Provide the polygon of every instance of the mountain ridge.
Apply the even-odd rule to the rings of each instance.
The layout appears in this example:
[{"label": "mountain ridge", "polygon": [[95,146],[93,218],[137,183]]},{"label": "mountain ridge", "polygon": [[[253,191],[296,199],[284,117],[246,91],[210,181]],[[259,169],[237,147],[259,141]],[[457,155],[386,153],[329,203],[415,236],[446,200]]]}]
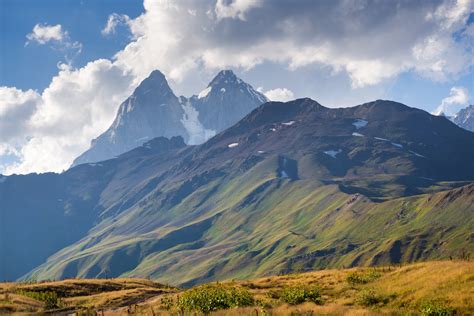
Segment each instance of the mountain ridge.
[{"label": "mountain ridge", "polygon": [[[24,184],[9,177],[0,185],[1,207],[11,230],[5,244],[16,244],[23,252],[34,246],[37,254],[29,260],[29,267],[17,263],[21,255],[8,248],[8,262],[15,262],[15,271],[4,271],[2,275],[30,278],[98,277],[111,276],[148,276],[163,281],[188,285],[235,276],[246,277],[338,265],[368,265],[383,262],[405,262],[426,258],[444,258],[464,247],[469,248],[468,227],[473,224],[466,219],[474,204],[470,191],[474,180],[474,165],[471,158],[474,154],[474,134],[458,127],[450,121],[392,101],[378,100],[350,108],[329,109],[310,99],[299,99],[288,102],[269,102],[258,107],[239,122],[200,145],[186,146],[182,138],[158,138],[108,161],[79,165],[59,175],[49,175],[59,186],[46,185],[40,176],[24,176]],[[77,234],[61,239],[66,232],[58,230],[54,236],[41,234],[52,220],[46,216],[33,223],[24,222],[32,210],[26,202],[17,198],[40,185],[49,191],[34,208],[51,210],[58,227],[65,223]],[[24,241],[15,241],[19,225],[34,227]],[[69,243],[68,246],[36,238],[36,234]],[[90,220],[79,222],[84,206],[89,210]],[[55,253],[41,247],[41,242],[56,246]],[[383,235],[372,227],[386,227]],[[444,247],[434,246],[442,241]],[[212,263],[204,258],[214,257]],[[441,158],[450,154],[450,160]],[[401,255],[388,255],[393,251]]]}]

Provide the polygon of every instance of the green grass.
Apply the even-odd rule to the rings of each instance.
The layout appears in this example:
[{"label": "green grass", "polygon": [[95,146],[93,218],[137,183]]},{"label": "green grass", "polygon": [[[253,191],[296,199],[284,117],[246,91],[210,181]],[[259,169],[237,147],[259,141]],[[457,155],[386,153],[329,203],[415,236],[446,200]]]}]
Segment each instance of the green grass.
[{"label": "green grass", "polygon": [[[474,251],[473,244],[469,240],[474,220],[470,215],[474,209],[474,198],[466,192],[450,202],[448,194],[457,190],[399,198],[390,198],[382,202],[374,202],[363,195],[351,202],[355,196],[341,192],[337,185],[325,185],[313,179],[290,180],[275,178],[276,160],[267,159],[248,171],[204,184],[173,207],[160,209],[160,205],[156,198],[144,198],[140,204],[113,222],[105,222],[97,227],[90,236],[52,256],[48,261],[29,275],[39,279],[55,279],[62,276],[64,271],[77,268],[77,276],[82,277],[99,272],[108,276],[149,277],[163,283],[187,286],[231,278],[246,279],[271,274],[306,271],[329,267],[340,268],[355,265],[373,265],[405,263],[420,260],[457,258],[463,249],[469,253]],[[211,218],[213,222],[194,239],[172,244],[167,248],[156,250],[154,244],[173,232],[178,240],[184,236],[183,227],[194,225]],[[125,270],[113,269],[124,261],[132,263]],[[172,188],[160,188],[160,197],[168,194]],[[117,252],[123,253],[127,260],[117,258]],[[155,227],[151,232],[143,227]],[[174,183],[173,190],[181,184]],[[124,231],[120,235],[113,231]],[[362,283],[368,280],[354,280]]]}]

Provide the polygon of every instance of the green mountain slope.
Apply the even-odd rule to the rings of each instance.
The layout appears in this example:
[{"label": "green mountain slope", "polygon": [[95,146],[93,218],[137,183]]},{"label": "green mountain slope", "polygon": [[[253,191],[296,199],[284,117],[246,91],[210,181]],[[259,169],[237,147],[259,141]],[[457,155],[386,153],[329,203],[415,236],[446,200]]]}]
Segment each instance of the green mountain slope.
[{"label": "green mountain slope", "polygon": [[224,278],[244,278],[317,268],[404,262],[454,256],[464,249],[472,252],[474,192],[474,133],[460,129],[446,119],[390,101],[377,101],[347,109],[327,109],[308,98],[285,103],[271,102],[258,108],[237,124],[200,146],[186,146],[178,139],[158,139],[113,160],[96,165],[81,165],[61,176],[75,179],[78,173],[88,173],[81,183],[98,181],[93,174],[103,175],[99,179],[107,182],[96,201],[97,216],[86,235],[57,252],[23,278],[52,279],[70,277],[150,276],[155,279],[173,284],[188,285]]}]

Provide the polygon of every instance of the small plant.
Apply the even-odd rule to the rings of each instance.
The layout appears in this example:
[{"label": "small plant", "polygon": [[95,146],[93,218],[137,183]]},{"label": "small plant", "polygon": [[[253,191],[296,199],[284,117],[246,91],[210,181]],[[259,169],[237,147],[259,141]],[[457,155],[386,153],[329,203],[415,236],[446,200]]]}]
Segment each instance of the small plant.
[{"label": "small plant", "polygon": [[346,281],[352,285],[362,284],[366,284],[375,280],[381,277],[381,274],[375,271],[369,271],[371,272],[363,273],[355,272],[351,273],[347,276]]},{"label": "small plant", "polygon": [[390,297],[382,294],[380,294],[371,289],[372,290],[365,290],[361,292],[358,298],[357,302],[361,305],[365,306],[384,305],[388,303],[390,299]]},{"label": "small plant", "polygon": [[186,291],[178,297],[177,306],[182,311],[199,311],[205,314],[221,309],[227,309],[233,307],[245,307],[254,305],[254,300],[251,294],[246,289],[227,288],[219,284],[212,284],[210,285],[204,285],[196,287]]},{"label": "small plant", "polygon": [[315,286],[311,287],[300,285],[297,286],[287,287],[282,290],[279,294],[279,299],[288,304],[292,305],[296,305],[306,302],[304,301],[309,301],[313,302],[317,304],[322,304],[322,300],[320,290],[319,288]]},{"label": "small plant", "polygon": [[61,307],[63,305],[61,300],[58,296],[56,292],[52,291],[29,291],[19,290],[18,294],[29,297],[34,299],[45,303],[45,309],[53,309]]},{"label": "small plant", "polygon": [[162,298],[161,297],[160,304],[162,309],[166,310],[170,310],[175,304],[175,303],[172,297],[166,296]]},{"label": "small plant", "polygon": [[441,303],[436,301],[430,301],[421,305],[420,314],[422,316],[450,316],[454,314],[452,309],[447,307]]}]

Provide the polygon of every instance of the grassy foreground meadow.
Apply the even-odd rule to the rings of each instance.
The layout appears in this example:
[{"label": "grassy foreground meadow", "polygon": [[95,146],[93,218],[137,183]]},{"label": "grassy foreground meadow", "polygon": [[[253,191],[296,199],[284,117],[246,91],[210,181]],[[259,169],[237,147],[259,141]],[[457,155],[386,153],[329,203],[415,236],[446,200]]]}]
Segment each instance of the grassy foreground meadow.
[{"label": "grassy foreground meadow", "polygon": [[386,266],[333,270],[327,270],[267,277],[251,280],[233,280],[204,284],[188,289],[181,289],[141,279],[72,279],[60,281],[35,283],[0,283],[0,314],[16,313],[22,314],[101,315],[181,315],[185,314],[242,315],[443,315],[474,315],[474,261],[432,261],[393,267]]}]

